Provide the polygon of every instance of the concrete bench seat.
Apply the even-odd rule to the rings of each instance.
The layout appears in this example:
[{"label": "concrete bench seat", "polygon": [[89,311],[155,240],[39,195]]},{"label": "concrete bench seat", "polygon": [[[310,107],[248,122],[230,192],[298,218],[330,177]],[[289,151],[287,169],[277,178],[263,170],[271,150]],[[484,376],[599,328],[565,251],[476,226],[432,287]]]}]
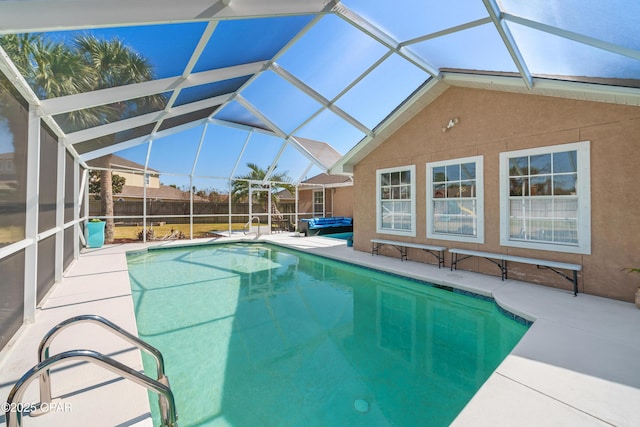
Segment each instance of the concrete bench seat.
[{"label": "concrete bench seat", "polygon": [[[494,253],[470,250],[458,249],[449,249],[451,256],[451,270],[457,269],[457,264],[465,259],[472,257],[482,257],[497,265],[501,270],[501,274],[502,280],[507,279],[508,268],[507,261],[535,265],[539,268],[546,268],[558,274],[573,283],[574,296],[578,294],[578,271],[581,271],[582,265],[554,261],[509,255],[505,254]],[[558,270],[569,270],[573,272],[572,277],[565,274]],[[499,260],[500,262],[494,261]]]},{"label": "concrete bench seat", "polygon": [[444,266],[444,251],[448,248],[441,246],[436,246],[416,243],[379,239],[371,239],[372,247],[372,256],[378,254],[380,246],[387,245],[392,246],[399,250],[401,257],[400,256],[401,261],[407,260],[407,252],[408,248],[414,248],[423,250],[435,256],[438,260],[438,266],[439,268]]}]

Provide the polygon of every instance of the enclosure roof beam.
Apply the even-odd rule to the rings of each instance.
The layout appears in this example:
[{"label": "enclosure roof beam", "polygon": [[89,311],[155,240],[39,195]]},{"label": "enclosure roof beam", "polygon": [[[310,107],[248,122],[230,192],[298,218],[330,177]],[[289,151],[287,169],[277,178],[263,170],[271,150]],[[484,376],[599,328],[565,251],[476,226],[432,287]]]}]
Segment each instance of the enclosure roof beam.
[{"label": "enclosure roof beam", "polygon": [[172,108],[168,111],[158,111],[135,117],[67,134],[63,139],[65,145],[71,145],[108,135],[124,131],[156,122],[161,118],[165,120],[171,118],[176,117],[219,105],[227,101],[233,94],[227,94],[216,97],[202,100]]},{"label": "enclosure roof beam", "polygon": [[288,144],[289,143],[285,140],[281,146],[279,150],[269,168],[266,172],[264,179],[263,179],[262,183],[265,184],[269,181],[271,176],[275,170],[280,159],[284,151]]},{"label": "enclosure roof beam", "polygon": [[260,61],[251,63],[190,74],[186,79],[182,76],[168,78],[87,92],[48,99],[40,101],[39,111],[40,115],[54,115],[128,100],[183,89],[254,74],[263,70],[268,61]]},{"label": "enclosure roof beam", "polygon": [[335,14],[353,26],[405,59],[432,76],[438,79],[440,78],[440,71],[435,67],[428,63],[408,49],[388,34],[381,29],[341,3],[340,3],[332,9]]},{"label": "enclosure roof beam", "polygon": [[[207,45],[211,37],[217,26],[217,22],[209,22],[202,34],[196,47],[192,53],[190,58],[182,74],[182,79],[188,79],[196,64]],[[167,113],[173,106],[177,100],[183,88],[179,87],[173,91],[164,109],[165,113],[160,118],[155,125],[153,132],[157,132],[160,128],[167,115]]]},{"label": "enclosure roof beam", "polygon": [[633,59],[640,60],[640,51],[632,49],[616,44],[606,42],[602,40],[580,34],[549,25],[513,15],[504,13],[502,18],[507,21],[516,23],[530,28],[548,33],[559,37],[564,38],[610,52],[628,57]]},{"label": "enclosure roof beam", "polygon": [[62,1],[40,0],[22,0],[20,1],[4,1],[2,7],[3,11],[0,15],[0,33],[15,33],[38,32],[108,27],[187,22],[199,21],[282,16],[324,13],[326,5],[325,0],[221,0],[216,1],[206,0],[155,0],[151,3],[142,1],[120,0],[99,1],[91,0],[70,0]]},{"label": "enclosure roof beam", "polygon": [[152,140],[161,138],[194,128],[207,123],[207,118],[202,119],[180,125],[150,135],[146,135],[119,143],[84,153],[79,156],[80,160],[85,162],[91,160],[142,144]]},{"label": "enclosure roof beam", "polygon": [[497,30],[521,75],[528,89],[533,88],[533,79],[531,74],[521,53],[515,40],[512,35],[510,30],[506,23],[502,18],[502,12],[497,4],[496,0],[482,0]]},{"label": "enclosure roof beam", "polygon": [[327,108],[346,121],[358,129],[366,135],[372,136],[373,132],[363,124],[353,117],[338,107],[336,105],[306,84],[276,63],[271,65],[271,69],[287,81],[321,104],[323,107]]}]

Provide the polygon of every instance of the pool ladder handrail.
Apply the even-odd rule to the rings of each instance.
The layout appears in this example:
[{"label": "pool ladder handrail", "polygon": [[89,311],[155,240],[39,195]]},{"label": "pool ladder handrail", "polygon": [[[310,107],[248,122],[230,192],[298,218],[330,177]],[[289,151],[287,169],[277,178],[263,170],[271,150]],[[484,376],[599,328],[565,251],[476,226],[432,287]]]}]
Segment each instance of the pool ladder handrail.
[{"label": "pool ladder handrail", "polygon": [[62,362],[77,359],[97,364],[158,394],[159,395],[162,423],[162,427],[177,427],[177,416],[174,397],[172,392],[168,385],[152,379],[109,357],[92,350],[70,350],[50,357],[39,363],[22,376],[11,390],[7,399],[7,405],[9,409],[5,413],[7,427],[22,427],[22,414],[18,410],[14,402],[21,402],[24,393],[35,376],[41,376],[42,372],[47,371],[52,367]]},{"label": "pool ladder handrail", "polygon": [[[83,322],[93,323],[101,326],[119,336],[139,349],[145,351],[154,357],[156,361],[157,380],[152,379],[145,375],[133,370],[125,365],[97,352],[86,350],[74,350],[63,353],[67,355],[66,359],[75,356],[69,354],[76,352],[89,352],[102,360],[106,358],[106,363],[114,366],[123,367],[132,372],[137,376],[141,376],[150,381],[161,385],[167,388],[170,395],[170,399],[163,396],[163,394],[155,390],[159,395],[159,406],[164,426],[174,426],[177,418],[173,397],[168,380],[165,373],[163,356],[159,350],[105,318],[97,315],[80,315],[68,319],[57,324],[44,336],[39,345],[38,352],[38,364],[18,381],[12,390],[10,396],[15,396],[14,392],[31,375],[36,375],[31,371],[36,370],[39,375],[40,397],[41,405],[50,403],[52,399],[49,364],[47,362],[59,356],[50,356],[49,349],[54,338],[62,331],[71,325]],[[9,416],[7,411],[7,426],[14,427],[15,423],[9,424]],[[117,373],[127,373],[126,369],[122,372],[112,369]],[[138,383],[150,389],[146,384]],[[18,416],[18,427],[21,421]],[[174,419],[170,418],[172,413]]]},{"label": "pool ladder handrail", "polygon": [[249,221],[244,227],[245,231],[244,232],[245,235],[249,233],[250,227],[253,222],[253,221],[257,219],[258,228],[258,232],[256,233],[259,237],[260,233],[260,217],[258,216],[252,216]]},{"label": "pool ladder handrail", "polygon": [[[145,351],[154,357],[156,361],[157,375],[157,381],[164,381],[169,382],[165,375],[164,362],[163,356],[159,350],[105,318],[97,315],[78,315],[61,322],[52,328],[42,339],[39,345],[38,352],[38,364],[50,357],[49,350],[53,340],[59,333],[70,326],[81,322],[88,323],[92,323],[101,326],[119,336],[139,349]],[[40,399],[42,403],[51,403],[51,391],[50,372],[47,368],[40,376]]]}]

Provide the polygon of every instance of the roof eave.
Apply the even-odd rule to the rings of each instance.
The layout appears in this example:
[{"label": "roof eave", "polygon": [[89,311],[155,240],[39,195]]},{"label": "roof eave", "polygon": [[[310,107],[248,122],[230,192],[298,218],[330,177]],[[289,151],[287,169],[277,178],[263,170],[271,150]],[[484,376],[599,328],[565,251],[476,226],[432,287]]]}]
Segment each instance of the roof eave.
[{"label": "roof eave", "polygon": [[[526,86],[519,75],[510,73],[493,74],[458,71],[448,71],[442,73],[442,81],[432,80],[428,81],[382,122],[374,131],[374,135],[365,137],[347,153],[331,168],[329,173],[338,174],[353,174],[354,166],[358,163],[422,110],[434,101],[451,86],[463,87],[556,97],[596,102],[603,102],[624,105],[640,106],[640,87],[624,86],[609,84],[605,81],[581,81],[577,78],[557,77],[548,76],[542,77],[534,77],[532,89]],[[617,80],[613,83],[622,83]]]}]

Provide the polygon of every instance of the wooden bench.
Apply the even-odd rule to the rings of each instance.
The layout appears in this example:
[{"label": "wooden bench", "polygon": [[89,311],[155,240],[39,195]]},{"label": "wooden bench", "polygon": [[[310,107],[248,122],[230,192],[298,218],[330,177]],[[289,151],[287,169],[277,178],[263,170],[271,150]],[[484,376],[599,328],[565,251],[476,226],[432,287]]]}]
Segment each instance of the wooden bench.
[{"label": "wooden bench", "polygon": [[400,256],[401,261],[407,260],[407,252],[408,248],[415,248],[423,250],[435,256],[438,260],[438,267],[444,266],[444,252],[447,248],[446,247],[421,244],[380,239],[371,239],[372,247],[372,256],[378,254],[380,246],[387,245],[392,246],[399,250],[401,257]]},{"label": "wooden bench", "polygon": [[[501,269],[502,280],[507,279],[507,261],[536,265],[539,268],[546,268],[558,274],[573,283],[574,296],[578,294],[578,272],[583,267],[580,265],[546,260],[529,258],[509,255],[469,250],[457,249],[449,249],[451,256],[451,270],[457,269],[457,264],[463,260],[472,257],[482,257],[495,264]],[[569,270],[573,272],[573,277],[569,276],[558,270]]]}]

